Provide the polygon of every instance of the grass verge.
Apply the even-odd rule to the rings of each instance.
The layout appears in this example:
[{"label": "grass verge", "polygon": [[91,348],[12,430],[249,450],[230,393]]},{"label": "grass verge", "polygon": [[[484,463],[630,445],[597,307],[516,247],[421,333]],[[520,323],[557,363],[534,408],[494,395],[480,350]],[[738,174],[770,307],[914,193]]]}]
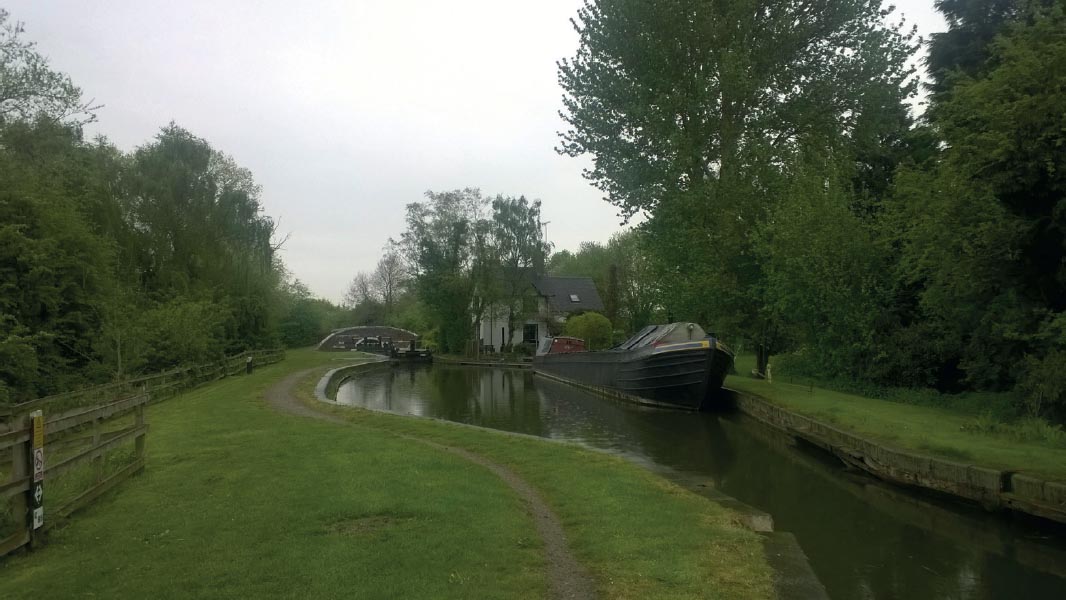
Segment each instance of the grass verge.
[{"label": "grass verge", "polygon": [[789,410],[830,423],[886,445],[995,469],[1026,472],[1048,479],[1066,481],[1066,448],[1053,439],[1020,439],[1016,436],[995,434],[970,412],[876,399],[819,388],[811,385],[799,385],[783,382],[777,377],[773,383],[749,377],[751,367],[745,357],[737,357],[737,374],[727,376],[725,387],[759,396]]},{"label": "grass verge", "polygon": [[[355,410],[336,409],[353,423],[343,426],[275,413],[263,400],[264,391],[286,374],[302,368],[339,366],[336,355],[297,350],[284,362],[187,393],[150,408],[149,465],[143,476],[133,478],[53,532],[45,549],[0,561],[0,597],[227,598],[277,597],[454,598],[538,598],[547,594],[543,551],[525,507],[507,486],[487,470],[458,457],[393,435],[400,432],[465,447],[511,467],[533,484],[560,515],[574,551],[596,577],[605,598],[771,597],[771,579],[757,535],[737,527],[732,513],[618,459],[572,447],[467,428]],[[315,382],[309,378],[301,389],[306,396]]]}]

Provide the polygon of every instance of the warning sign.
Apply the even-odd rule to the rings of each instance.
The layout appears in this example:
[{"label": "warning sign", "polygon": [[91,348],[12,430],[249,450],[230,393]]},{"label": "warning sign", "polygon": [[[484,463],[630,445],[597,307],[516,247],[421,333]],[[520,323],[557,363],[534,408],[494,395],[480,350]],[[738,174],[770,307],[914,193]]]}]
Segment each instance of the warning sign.
[{"label": "warning sign", "polygon": [[43,481],[44,477],[45,463],[44,452],[44,448],[35,448],[33,451],[33,481],[38,482]]},{"label": "warning sign", "polygon": [[35,482],[31,491],[32,508],[38,508],[42,506],[44,494],[43,487],[43,482]]}]

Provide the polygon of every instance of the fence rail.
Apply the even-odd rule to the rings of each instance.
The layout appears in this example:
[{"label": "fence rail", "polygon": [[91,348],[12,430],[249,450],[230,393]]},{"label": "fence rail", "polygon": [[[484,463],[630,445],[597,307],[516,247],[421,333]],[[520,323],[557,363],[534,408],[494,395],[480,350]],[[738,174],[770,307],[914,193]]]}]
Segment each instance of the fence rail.
[{"label": "fence rail", "polygon": [[[283,349],[242,353],[216,362],[170,370],[165,372],[38,399],[5,408],[0,413],[0,510],[6,504],[11,509],[6,515],[0,512],[0,557],[26,545],[35,546],[43,540],[42,534],[63,519],[144,468],[146,463],[146,440],[149,429],[145,413],[148,405],[200,384],[245,371],[250,363],[254,366],[277,362],[285,358]],[[32,508],[43,503],[33,493],[43,491],[44,481],[48,483],[49,495],[58,499],[48,501],[48,517],[41,528],[34,528],[32,521]],[[43,453],[47,441],[48,460],[43,466],[43,481],[34,481],[34,453]],[[32,415],[41,410],[39,431],[35,437]]]}]

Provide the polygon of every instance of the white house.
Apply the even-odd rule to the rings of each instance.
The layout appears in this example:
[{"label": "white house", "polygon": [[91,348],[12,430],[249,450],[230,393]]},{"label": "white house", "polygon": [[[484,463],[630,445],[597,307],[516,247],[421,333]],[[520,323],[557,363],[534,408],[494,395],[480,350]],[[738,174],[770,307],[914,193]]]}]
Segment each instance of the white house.
[{"label": "white house", "polygon": [[[531,284],[535,292],[536,307],[531,307],[525,319],[516,325],[511,345],[528,344],[535,348],[539,340],[550,335],[549,322],[561,324],[573,313],[592,311],[603,312],[604,306],[591,277],[542,276],[533,280]],[[495,305],[486,310],[478,328],[481,345],[487,351],[500,351],[507,336],[507,307],[500,305]]]}]

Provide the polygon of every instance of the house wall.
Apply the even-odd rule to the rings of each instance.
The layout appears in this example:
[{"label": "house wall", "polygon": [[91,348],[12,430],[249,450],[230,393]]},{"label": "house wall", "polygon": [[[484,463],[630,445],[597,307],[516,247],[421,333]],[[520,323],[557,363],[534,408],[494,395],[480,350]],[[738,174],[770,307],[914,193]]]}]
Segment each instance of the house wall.
[{"label": "house wall", "polygon": [[[504,344],[507,326],[507,311],[505,306],[495,306],[487,309],[479,327],[479,337],[483,346],[491,345],[494,351],[500,351]],[[531,315],[528,319],[516,323],[514,334],[510,342],[512,344],[521,344],[523,340],[524,324],[536,324],[538,328],[537,342],[548,335],[548,329],[543,317],[547,309],[547,304],[541,297],[538,301],[538,310],[536,315]]]}]

